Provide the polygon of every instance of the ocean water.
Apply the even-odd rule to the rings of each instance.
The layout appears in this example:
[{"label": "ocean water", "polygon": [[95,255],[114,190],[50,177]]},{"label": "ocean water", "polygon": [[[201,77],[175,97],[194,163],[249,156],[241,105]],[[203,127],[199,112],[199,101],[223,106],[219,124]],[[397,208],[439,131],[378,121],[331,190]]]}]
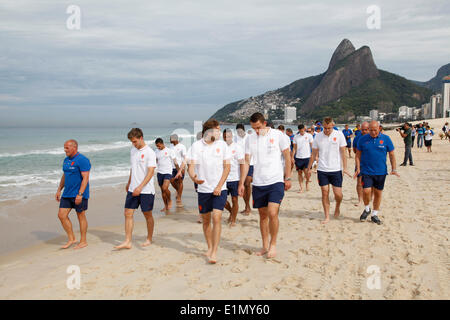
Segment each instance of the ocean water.
[{"label": "ocean water", "polygon": [[[127,138],[127,134],[130,128],[0,128],[0,201],[15,199],[21,199],[40,194],[55,193],[62,174],[62,162],[66,156],[63,147],[65,141],[69,139],[76,139],[79,144],[79,151],[90,159],[92,167],[90,177],[90,184],[92,188],[121,183],[126,183],[130,167],[129,158],[131,143]],[[167,144],[172,133],[179,133],[180,141],[188,147],[194,141],[194,126],[181,128],[174,125],[160,128],[155,127],[143,128],[144,138],[149,145],[154,148],[154,140],[158,137],[162,137]]]}]

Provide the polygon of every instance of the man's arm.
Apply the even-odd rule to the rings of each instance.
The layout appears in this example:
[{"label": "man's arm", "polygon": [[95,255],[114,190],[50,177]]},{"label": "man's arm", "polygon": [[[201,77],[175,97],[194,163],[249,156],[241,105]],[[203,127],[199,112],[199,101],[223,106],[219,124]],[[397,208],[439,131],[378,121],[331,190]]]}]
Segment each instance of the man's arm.
[{"label": "man's arm", "polygon": [[132,170],[130,168],[130,172],[128,181],[126,187],[126,192],[128,192],[131,181]]},{"label": "man's arm", "polygon": [[59,202],[61,198],[61,192],[64,187],[65,183],[65,175],[64,172],[61,178],[60,183],[57,190],[55,197],[56,201],[58,201]]},{"label": "man's arm", "polygon": [[132,195],[135,196],[139,196],[142,190],[149,182],[153,176],[154,174],[155,167],[148,167],[148,171],[146,176],[141,184],[136,188],[134,190]]},{"label": "man's arm", "polygon": [[356,170],[354,175],[353,178],[355,178],[359,175],[360,171],[360,163],[361,155],[361,151],[355,148],[356,152],[355,161]]},{"label": "man's arm", "polygon": [[396,164],[395,152],[394,151],[390,151],[389,153],[389,157],[391,165],[391,169],[392,167],[391,174],[393,175],[397,175],[395,176],[400,177],[396,170],[397,165]]},{"label": "man's arm", "polygon": [[224,183],[225,183],[228,176],[230,172],[231,167],[230,160],[224,160],[223,163],[223,172],[221,178],[216,187],[213,193],[214,193],[214,195],[218,196],[221,194],[221,190]]},{"label": "man's arm", "polygon": [[340,154],[343,166],[343,173],[349,175],[347,176],[352,177],[348,172],[347,169],[347,159],[345,154],[346,150],[346,147],[340,147]]},{"label": "man's arm", "polygon": [[243,196],[244,192],[244,183],[248,173],[250,165],[250,154],[245,154],[245,158],[243,163],[241,164],[240,165],[241,172],[240,173],[240,178],[238,190],[239,196]]},{"label": "man's arm", "polygon": [[83,196],[79,194],[83,194],[86,188],[89,181],[89,171],[83,171],[81,172],[82,180],[81,185],[79,191],[79,192],[75,199],[75,204],[79,204],[82,202]]},{"label": "man's arm", "polygon": [[288,160],[291,160],[292,158],[291,157],[291,153],[290,148],[288,148],[283,151],[283,154],[285,161],[284,176],[285,190],[289,190],[291,187],[291,172],[292,174],[291,166],[292,162]]}]

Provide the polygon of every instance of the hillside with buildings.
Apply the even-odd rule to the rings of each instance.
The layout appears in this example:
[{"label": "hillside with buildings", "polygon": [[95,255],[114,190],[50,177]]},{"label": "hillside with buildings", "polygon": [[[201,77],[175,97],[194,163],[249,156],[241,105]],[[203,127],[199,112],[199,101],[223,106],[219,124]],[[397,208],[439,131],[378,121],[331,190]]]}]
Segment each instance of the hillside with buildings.
[{"label": "hillside with buildings", "polygon": [[[433,91],[400,76],[378,69],[375,64],[370,48],[366,46],[356,50],[350,40],[344,39],[333,53],[327,70],[322,74],[298,80],[280,89],[269,91],[263,94],[234,102],[226,105],[211,116],[223,122],[234,122],[247,121],[251,114],[255,112],[261,112],[270,120],[281,120],[287,123],[308,120],[319,119],[325,116],[332,116],[341,122],[356,121],[362,117],[368,117],[371,110],[377,110],[379,115],[387,115],[386,120],[398,118],[399,107],[406,106],[413,108],[419,108],[430,101]],[[293,117],[294,108],[296,113]]]}]

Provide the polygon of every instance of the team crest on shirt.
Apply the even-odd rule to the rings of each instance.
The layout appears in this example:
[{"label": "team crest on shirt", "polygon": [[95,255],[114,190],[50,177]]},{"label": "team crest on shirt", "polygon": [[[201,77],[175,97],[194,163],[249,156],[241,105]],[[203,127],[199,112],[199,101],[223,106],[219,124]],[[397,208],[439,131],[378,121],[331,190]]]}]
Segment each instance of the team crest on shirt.
[{"label": "team crest on shirt", "polygon": [[144,158],[144,154],[142,154],[141,157],[142,160]]},{"label": "team crest on shirt", "polygon": [[236,150],[232,150],[232,154],[235,154],[236,152]]},{"label": "team crest on shirt", "polygon": [[334,136],[333,141],[336,142],[337,138],[335,137]]},{"label": "team crest on shirt", "polygon": [[272,138],[269,140],[271,144],[274,144],[274,139]]},{"label": "team crest on shirt", "polygon": [[71,166],[75,165],[74,164],[74,161],[72,161]]},{"label": "team crest on shirt", "polygon": [[166,157],[167,156],[167,152],[165,152]]},{"label": "team crest on shirt", "polygon": [[381,145],[382,144],[385,142],[382,140],[379,141]]},{"label": "team crest on shirt", "polygon": [[218,153],[220,153],[220,148],[217,148],[216,151]]}]

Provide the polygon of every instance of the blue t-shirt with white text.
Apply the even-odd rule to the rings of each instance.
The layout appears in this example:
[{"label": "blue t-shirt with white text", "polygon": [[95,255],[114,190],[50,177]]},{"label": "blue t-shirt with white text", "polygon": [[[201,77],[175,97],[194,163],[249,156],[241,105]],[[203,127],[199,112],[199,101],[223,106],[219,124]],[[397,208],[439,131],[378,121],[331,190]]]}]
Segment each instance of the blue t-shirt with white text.
[{"label": "blue t-shirt with white text", "polygon": [[386,162],[387,153],[394,150],[394,146],[389,136],[380,133],[375,139],[369,134],[364,135],[359,137],[357,144],[357,149],[361,151],[361,155],[360,170],[361,174],[372,175],[386,175],[388,174]]},{"label": "blue t-shirt with white text", "polygon": [[[62,197],[71,198],[75,197],[78,195],[82,180],[83,180],[81,172],[85,172],[90,171],[91,165],[89,159],[83,155],[78,153],[73,157],[65,157],[63,164],[63,170],[65,177],[64,191]],[[89,199],[89,182],[83,194],[83,198]]]}]

